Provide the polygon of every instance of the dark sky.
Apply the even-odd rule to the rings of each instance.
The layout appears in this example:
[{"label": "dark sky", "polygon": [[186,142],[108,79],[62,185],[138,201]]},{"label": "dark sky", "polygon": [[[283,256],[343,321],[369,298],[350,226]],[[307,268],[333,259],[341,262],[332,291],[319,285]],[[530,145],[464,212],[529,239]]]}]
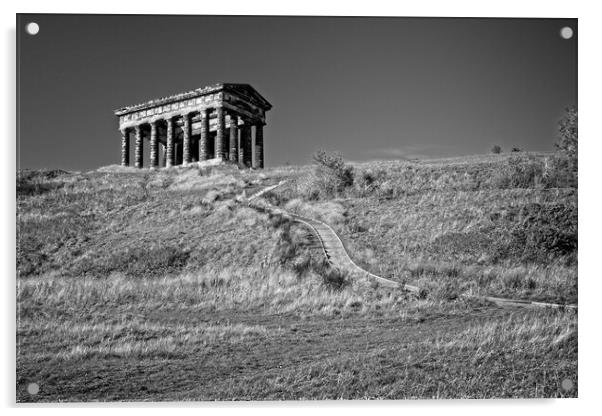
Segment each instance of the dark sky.
[{"label": "dark sky", "polygon": [[[32,15],[17,16],[18,47],[19,155],[21,168],[89,169],[119,162],[121,142],[113,109],[219,82],[249,83],[273,104],[264,129],[266,166],[307,163],[315,149],[339,150],[349,160],[452,156],[488,152],[494,143],[508,150],[514,145],[526,150],[552,150],[557,125],[565,106],[577,104],[577,19],[353,18],[307,17]],[[24,26],[32,20],[40,24],[40,31],[35,37],[25,33]],[[571,26],[576,34],[567,41],[559,35],[563,26]]]}]

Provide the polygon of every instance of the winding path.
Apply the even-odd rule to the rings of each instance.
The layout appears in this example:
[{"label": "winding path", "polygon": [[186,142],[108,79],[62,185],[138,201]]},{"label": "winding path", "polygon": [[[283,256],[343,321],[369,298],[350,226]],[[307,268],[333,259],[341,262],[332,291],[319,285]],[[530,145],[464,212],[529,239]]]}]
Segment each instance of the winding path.
[{"label": "winding path", "polygon": [[[284,184],[287,181],[281,181],[280,183],[267,187],[251,196],[247,200],[250,207],[277,213],[285,214],[290,217],[295,221],[305,225],[318,240],[323,253],[328,261],[335,267],[347,272],[351,275],[357,277],[364,277],[376,282],[380,285],[385,287],[396,288],[400,287],[408,291],[416,293],[420,292],[420,288],[416,286],[405,284],[400,282],[375,275],[357,265],[350,257],[341,239],[333,229],[327,224],[317,219],[309,218],[283,210],[279,208],[267,205],[259,205],[252,202],[264,194]],[[569,305],[495,297],[485,296],[463,295],[463,297],[485,300],[493,303],[499,306],[516,306],[537,308],[538,307],[563,309],[577,309],[577,305]]]},{"label": "winding path", "polygon": [[415,286],[405,284],[375,275],[357,265],[350,257],[341,239],[329,225],[319,220],[304,217],[296,214],[288,213],[291,218],[309,228],[319,241],[323,252],[328,261],[335,267],[345,271],[354,276],[358,276],[366,277],[377,282],[380,286],[395,288],[400,286],[404,289],[415,293],[419,292],[419,288]]}]

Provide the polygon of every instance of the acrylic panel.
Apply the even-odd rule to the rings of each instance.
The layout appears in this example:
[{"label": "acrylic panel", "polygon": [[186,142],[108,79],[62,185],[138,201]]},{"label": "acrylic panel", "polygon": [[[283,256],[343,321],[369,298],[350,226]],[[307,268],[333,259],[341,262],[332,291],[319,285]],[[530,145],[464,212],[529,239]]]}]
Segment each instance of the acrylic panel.
[{"label": "acrylic panel", "polygon": [[577,397],[577,19],[498,18],[18,14],[17,19],[17,320],[16,393],[18,402],[442,399],[543,398]]}]

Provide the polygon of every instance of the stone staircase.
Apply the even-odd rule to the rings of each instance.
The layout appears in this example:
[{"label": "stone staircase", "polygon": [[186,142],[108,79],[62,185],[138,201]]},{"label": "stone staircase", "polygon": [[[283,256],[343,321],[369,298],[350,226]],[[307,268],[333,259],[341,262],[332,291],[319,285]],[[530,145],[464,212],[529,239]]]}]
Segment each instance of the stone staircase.
[{"label": "stone staircase", "polygon": [[325,256],[332,266],[346,272],[355,277],[364,277],[385,287],[396,288],[400,287],[406,290],[417,293],[419,289],[418,287],[405,284],[378,276],[371,273],[357,265],[350,257],[342,241],[333,229],[325,223],[316,219],[304,217],[296,214],[288,213],[291,218],[309,228],[318,240],[321,248]]}]

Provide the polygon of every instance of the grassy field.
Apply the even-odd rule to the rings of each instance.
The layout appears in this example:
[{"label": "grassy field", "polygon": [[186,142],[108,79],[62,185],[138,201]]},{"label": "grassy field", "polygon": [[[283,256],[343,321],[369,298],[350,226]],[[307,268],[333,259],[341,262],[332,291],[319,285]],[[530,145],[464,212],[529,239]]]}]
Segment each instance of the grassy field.
[{"label": "grassy field", "polygon": [[333,198],[310,200],[303,198],[303,178],[290,182],[286,188],[279,190],[275,199],[292,211],[323,219],[340,233],[349,251],[356,261],[375,274],[406,281],[454,299],[462,293],[500,296],[565,303],[577,303],[577,187],[553,187],[555,180],[544,183],[545,171],[537,171],[544,165],[549,154],[526,155],[487,155],[429,161],[381,162],[363,163],[354,165],[356,180],[353,186]]},{"label": "grassy field", "polygon": [[[507,162],[503,155],[452,160],[356,164],[353,188],[331,198],[310,198],[303,191],[306,167],[282,167],[253,173],[230,168],[201,169],[187,168],[151,172],[112,167],[89,172],[20,172],[17,185],[17,266],[17,398],[19,402],[113,400],[224,400],[420,398],[577,397],[577,315],[570,311],[502,309],[457,295],[461,293],[501,294],[534,299],[576,300],[576,247],[553,233],[558,227],[569,233],[576,218],[576,189],[539,185],[520,187],[493,174]],[[317,249],[307,241],[306,231],[285,219],[258,212],[240,203],[240,198],[286,178],[288,183],[265,197],[273,203],[322,218],[338,230],[353,257],[375,272],[425,287],[421,297],[360,282],[333,280]],[[561,249],[540,251],[526,244],[511,250],[544,228]],[[30,382],[41,388],[35,396],[26,392]],[[573,382],[572,390],[561,387],[564,379]]]}]

